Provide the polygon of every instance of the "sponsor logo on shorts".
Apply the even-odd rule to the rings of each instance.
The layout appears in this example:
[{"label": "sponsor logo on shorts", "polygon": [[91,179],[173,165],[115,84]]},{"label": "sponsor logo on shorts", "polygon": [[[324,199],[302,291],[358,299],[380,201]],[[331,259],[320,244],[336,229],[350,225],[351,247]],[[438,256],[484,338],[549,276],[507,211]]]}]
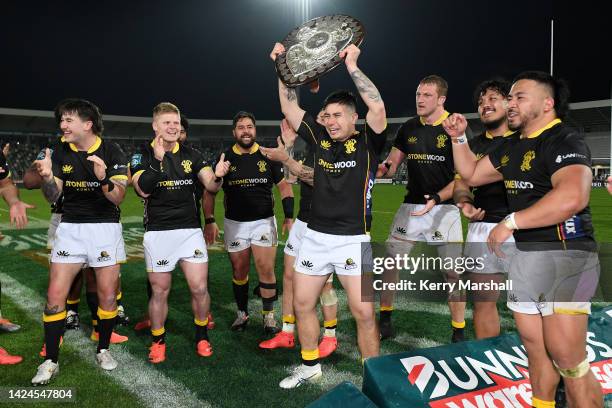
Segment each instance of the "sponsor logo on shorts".
[{"label": "sponsor logo on shorts", "polygon": [[292,244],[291,243],[287,243],[287,245],[286,245],[288,249],[293,250],[294,250],[294,248]]},{"label": "sponsor logo on shorts", "polygon": [[159,260],[157,263],[158,266],[165,266],[169,264],[169,261],[165,259],[161,259],[163,260]]},{"label": "sponsor logo on shorts", "polygon": [[62,170],[63,174],[68,174],[72,173],[74,169],[72,165],[64,165],[63,167],[62,165]]},{"label": "sponsor logo on shorts", "polygon": [[435,231],[432,236],[432,240],[436,241],[440,241],[444,239],[444,238],[441,232],[439,231]]},{"label": "sponsor logo on shorts", "polygon": [[180,163],[183,167],[185,173],[187,173],[187,174],[192,172],[192,167],[191,169],[192,163],[192,161],[190,160],[184,160]]},{"label": "sponsor logo on shorts", "polygon": [[352,140],[347,140],[344,144],[345,150],[347,154],[350,154],[355,152],[356,150],[355,144],[358,142],[354,139],[350,139]]},{"label": "sponsor logo on shorts", "polygon": [[269,241],[269,236],[267,234],[263,234],[262,236],[261,234],[260,241],[267,242]]},{"label": "sponsor logo on shorts", "polygon": [[71,255],[66,251],[62,250],[61,250],[56,253],[58,257],[59,256],[62,257],[67,257]]},{"label": "sponsor logo on shorts", "polygon": [[544,309],[546,305],[546,298],[544,294],[542,292],[539,296],[537,301],[536,304],[537,309],[540,311]]},{"label": "sponsor logo on shorts", "polygon": [[320,143],[321,147],[325,150],[329,150],[329,149],[331,146],[331,142],[330,142],[326,140],[322,140]]},{"label": "sponsor logo on shorts", "polygon": [[240,246],[240,242],[238,241],[234,241],[230,243],[230,247],[232,248],[236,248],[236,247]]},{"label": "sponsor logo on shorts", "polygon": [[558,155],[555,160],[556,163],[561,163],[563,160],[571,158],[579,158],[584,159],[588,158],[584,155],[577,153],[567,153],[569,154],[562,155]]},{"label": "sponsor logo on shorts", "polygon": [[514,293],[509,293],[508,298],[510,302],[514,303],[518,303],[518,298],[516,294]]},{"label": "sponsor logo on shorts", "polygon": [[194,256],[192,257],[197,258],[202,258],[204,257],[204,253],[199,249],[195,249],[194,252]]},{"label": "sponsor logo on shorts", "polygon": [[109,254],[105,251],[101,251],[100,256],[97,258],[98,262],[102,262],[109,261],[111,258]]},{"label": "sponsor logo on shorts", "polygon": [[313,264],[313,263],[308,260],[303,260],[301,263],[302,266],[308,269],[312,269],[314,265]]},{"label": "sponsor logo on shorts", "polygon": [[401,227],[397,227],[395,231],[399,234],[405,235],[407,232],[407,230],[405,228]]},{"label": "sponsor logo on shorts", "polygon": [[352,258],[348,258],[345,262],[345,264],[344,268],[347,270],[349,270],[357,268],[357,266]]},{"label": "sponsor logo on shorts", "polygon": [[446,146],[446,142],[448,139],[448,138],[445,134],[441,134],[437,136],[437,142],[436,147],[439,148],[443,148]]},{"label": "sponsor logo on shorts", "polygon": [[535,152],[536,151],[531,150],[527,152],[526,152],[524,156],[523,157],[523,161],[520,167],[521,171],[525,172],[531,170],[531,161],[536,157]]}]

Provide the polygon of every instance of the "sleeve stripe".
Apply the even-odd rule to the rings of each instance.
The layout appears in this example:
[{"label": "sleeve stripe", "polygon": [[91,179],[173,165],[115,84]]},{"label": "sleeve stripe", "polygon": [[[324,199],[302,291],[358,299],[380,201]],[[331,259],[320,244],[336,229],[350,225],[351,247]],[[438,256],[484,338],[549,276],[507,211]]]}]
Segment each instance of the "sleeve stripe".
[{"label": "sleeve stripe", "polygon": [[133,178],[137,176],[138,176],[144,172],[144,170],[139,170],[133,174],[132,177]]},{"label": "sleeve stripe", "polygon": [[316,137],[315,139],[314,133],[311,127],[304,121],[301,122],[308,128],[308,129],[310,133],[312,138],[313,138],[315,146],[317,144],[318,144]]},{"label": "sleeve stripe", "polygon": [[126,180],[128,179],[127,175],[113,175],[115,176],[112,176],[108,179],[114,180],[112,179],[119,180]]}]

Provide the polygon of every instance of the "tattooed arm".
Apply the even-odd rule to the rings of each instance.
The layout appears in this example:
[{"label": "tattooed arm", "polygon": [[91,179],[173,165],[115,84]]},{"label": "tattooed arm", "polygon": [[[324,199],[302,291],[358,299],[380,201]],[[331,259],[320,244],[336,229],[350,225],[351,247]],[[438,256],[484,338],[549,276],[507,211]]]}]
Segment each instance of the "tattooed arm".
[{"label": "tattooed arm", "polygon": [[375,132],[380,133],[386,128],[386,115],[384,103],[378,90],[374,84],[357,66],[357,62],[360,52],[358,47],[351,45],[341,52],[340,56],[345,58],[345,62],[348,71],[359,92],[362,99],[368,108],[368,112],[366,116],[366,120],[368,124]]},{"label": "tattooed arm", "polygon": [[[278,83],[279,97],[282,113],[289,122],[293,129],[298,129],[300,125],[305,112],[299,105],[296,90],[293,88],[289,88],[279,79]],[[270,55],[270,57],[274,62],[278,56],[286,51],[284,47],[281,43],[276,43]]]},{"label": "tattooed arm", "polygon": [[280,162],[293,174],[299,178],[299,179],[307,184],[312,186],[314,181],[314,169],[310,167],[306,166],[290,157],[287,151],[282,144],[280,137],[277,137],[278,146],[274,148],[270,148],[260,147],[260,151],[270,160]]}]

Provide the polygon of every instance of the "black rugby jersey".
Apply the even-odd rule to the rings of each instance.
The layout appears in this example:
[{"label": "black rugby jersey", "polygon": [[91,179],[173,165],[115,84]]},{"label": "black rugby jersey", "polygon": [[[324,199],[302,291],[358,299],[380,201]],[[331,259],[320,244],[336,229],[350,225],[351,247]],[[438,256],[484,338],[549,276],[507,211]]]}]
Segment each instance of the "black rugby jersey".
[{"label": "black rugby jersey", "polygon": [[[188,228],[201,228],[201,223],[199,202],[201,197],[200,183],[198,176],[199,171],[208,166],[201,153],[189,147],[176,143],[173,150],[165,153],[162,163],[162,180],[158,182],[152,193],[144,201],[144,225],[146,231],[170,230]],[[134,176],[138,175],[145,171],[151,171],[150,165],[154,159],[153,144],[149,144],[133,155],[130,164]]]},{"label": "black rugby jersey", "polygon": [[[485,211],[485,217],[480,221],[470,221],[473,222],[478,222],[499,223],[509,213],[505,187],[502,181],[476,187],[472,189],[474,196],[474,206]],[[496,137],[491,136],[488,132],[483,133],[471,139],[469,143],[470,148],[477,157],[479,159],[502,147],[502,145],[512,138],[517,138],[520,136],[510,131],[504,135]]]},{"label": "black rugby jersey", "polygon": [[88,151],[78,151],[75,145],[71,143],[60,143],[52,153],[53,175],[63,181],[63,213],[62,222],[73,223],[114,223],[119,222],[120,214],[120,209],[105,197],[99,181],[95,175],[93,162],[86,160],[90,156],[95,155],[101,158],[107,167],[106,174],[110,179],[127,180],[127,157],[116,143],[107,141],[97,136],[96,141]]},{"label": "black rugby jersey", "polygon": [[[406,159],[408,174],[407,192],[403,203],[422,204],[426,203],[424,195],[439,192],[454,179],[454,165],[452,151],[451,140],[444,130],[441,122],[448,117],[450,113],[446,112],[432,125],[427,125],[420,116],[407,120],[398,130],[393,146],[406,155]],[[440,204],[452,204],[452,200],[450,199]]]},{"label": "black rugby jersey", "polygon": [[[551,177],[558,169],[578,163],[591,167],[591,153],[581,134],[566,126],[557,119],[526,138],[514,139],[489,155],[491,162],[503,175],[510,212],[520,211],[533,205],[552,189]],[[514,235],[516,242],[547,242],[573,240],[594,240],[594,234],[589,206],[560,224],[538,228],[516,230]]]},{"label": "black rugby jersey", "polygon": [[274,215],[274,209],[273,186],[283,180],[283,169],[280,163],[271,161],[262,154],[257,143],[253,143],[249,153],[242,154],[236,145],[225,152],[225,160],[230,162],[230,171],[224,178],[223,186],[224,194],[225,217],[231,220],[242,222],[253,221],[270,217]]},{"label": "black rugby jersey", "polygon": [[310,218],[308,224],[309,229],[324,233],[338,235],[358,235],[365,234],[370,230],[372,202],[372,189],[380,156],[386,140],[386,130],[377,135],[366,123],[361,131],[342,142],[334,141],[328,134],[325,128],[317,123],[312,116],[306,113],[300,127],[308,128],[308,132],[303,132],[299,135],[315,148],[314,181]]},{"label": "black rugby jersey", "polygon": [[0,175],[0,180],[7,178],[11,176],[7,161],[2,151],[0,151],[0,167],[4,170]]}]

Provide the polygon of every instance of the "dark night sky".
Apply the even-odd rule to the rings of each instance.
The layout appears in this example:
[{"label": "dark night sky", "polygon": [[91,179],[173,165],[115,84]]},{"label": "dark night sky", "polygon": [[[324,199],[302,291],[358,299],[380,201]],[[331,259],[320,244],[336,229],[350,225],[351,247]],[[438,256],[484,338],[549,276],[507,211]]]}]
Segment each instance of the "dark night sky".
[{"label": "dark night sky", "polygon": [[[57,101],[68,96],[84,97],[96,102],[106,114],[149,116],[152,106],[163,100],[173,101],[191,118],[228,119],[239,109],[252,110],[259,119],[279,119],[275,73],[268,55],[275,41],[282,39],[297,23],[297,0],[194,0],[156,1],[125,0],[121,1],[87,1],[5,2],[0,17],[0,44],[2,75],[0,107],[52,110]],[[311,0],[311,17],[339,13],[352,15],[363,22],[367,31],[359,66],[377,85],[386,103],[389,117],[414,115],[414,92],[420,78],[431,73],[440,74],[449,81],[448,110],[470,112],[475,111],[471,98],[475,84],[495,74],[510,78],[525,69],[549,70],[550,18],[555,18],[555,73],[571,82],[572,102],[610,98],[611,71],[602,52],[608,53],[612,29],[600,3],[586,1],[567,3],[550,0],[510,1]],[[304,106],[313,110],[329,91],[338,87],[353,88],[343,66],[325,76],[319,96],[302,91]]]}]

